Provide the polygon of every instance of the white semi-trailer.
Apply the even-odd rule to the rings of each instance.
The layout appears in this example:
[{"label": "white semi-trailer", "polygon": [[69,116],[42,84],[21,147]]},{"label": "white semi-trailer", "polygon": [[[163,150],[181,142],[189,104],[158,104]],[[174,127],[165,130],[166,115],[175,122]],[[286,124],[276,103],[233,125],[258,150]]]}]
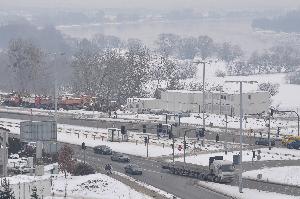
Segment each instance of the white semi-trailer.
[{"label": "white semi-trailer", "polygon": [[162,169],[164,169],[168,170],[172,173],[178,175],[188,176],[204,180],[222,183],[228,183],[233,181],[236,174],[235,169],[233,162],[227,160],[223,160],[223,156],[217,156],[213,157],[209,157],[209,167],[194,164],[179,162],[163,163],[162,165]]}]

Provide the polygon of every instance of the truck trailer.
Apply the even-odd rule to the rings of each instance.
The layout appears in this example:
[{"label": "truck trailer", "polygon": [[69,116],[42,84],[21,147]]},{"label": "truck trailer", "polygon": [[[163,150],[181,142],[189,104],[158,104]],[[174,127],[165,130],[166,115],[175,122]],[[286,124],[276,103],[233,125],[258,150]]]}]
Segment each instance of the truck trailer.
[{"label": "truck trailer", "polygon": [[217,156],[213,157],[209,157],[209,167],[194,164],[179,162],[166,162],[162,163],[162,169],[168,170],[170,172],[177,175],[187,176],[196,178],[202,180],[215,182],[220,183],[229,183],[233,181],[235,176],[236,176],[235,169],[233,162],[227,160],[223,160],[223,156]]}]

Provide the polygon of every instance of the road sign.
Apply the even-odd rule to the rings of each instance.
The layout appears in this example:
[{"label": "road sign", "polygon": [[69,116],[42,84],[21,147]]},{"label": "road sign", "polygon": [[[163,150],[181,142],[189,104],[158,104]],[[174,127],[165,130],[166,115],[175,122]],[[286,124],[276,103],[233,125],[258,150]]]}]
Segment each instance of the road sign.
[{"label": "road sign", "polygon": [[25,122],[20,122],[20,135],[21,141],[25,141],[27,142],[34,141],[32,142],[41,141],[57,141],[57,125],[55,121],[23,121]]}]

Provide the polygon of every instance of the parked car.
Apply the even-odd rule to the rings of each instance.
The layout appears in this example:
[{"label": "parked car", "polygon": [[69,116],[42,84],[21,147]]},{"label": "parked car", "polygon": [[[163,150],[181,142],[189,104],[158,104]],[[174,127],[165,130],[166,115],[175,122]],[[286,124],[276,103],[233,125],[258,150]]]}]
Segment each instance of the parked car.
[{"label": "parked car", "polygon": [[94,152],[94,153],[99,154],[108,155],[112,155],[112,151],[108,146],[102,145],[98,145],[100,146],[96,146],[93,148]]},{"label": "parked car", "polygon": [[125,162],[130,162],[130,160],[129,156],[123,154],[117,153],[116,153],[112,155],[111,158],[112,161]]},{"label": "parked car", "polygon": [[9,157],[9,159],[19,159],[19,155],[17,154],[11,154]]},{"label": "parked car", "polygon": [[132,164],[128,164],[130,165],[126,165],[124,168],[125,170],[125,174],[126,173],[134,175],[142,175],[142,170],[138,165]]},{"label": "parked car", "polygon": [[19,167],[11,168],[10,170],[15,174],[23,174],[30,173],[31,169],[32,171],[33,172],[34,172],[34,168],[29,168],[25,166],[21,166]]},{"label": "parked car", "polygon": [[[260,138],[256,140],[255,143],[257,145],[269,146],[269,140],[267,138]],[[275,140],[273,139],[270,140],[271,142],[271,146],[275,146]]]},{"label": "parked car", "polygon": [[300,141],[299,140],[295,140],[297,141],[294,141],[290,143],[287,144],[287,148],[292,149],[300,149]]}]

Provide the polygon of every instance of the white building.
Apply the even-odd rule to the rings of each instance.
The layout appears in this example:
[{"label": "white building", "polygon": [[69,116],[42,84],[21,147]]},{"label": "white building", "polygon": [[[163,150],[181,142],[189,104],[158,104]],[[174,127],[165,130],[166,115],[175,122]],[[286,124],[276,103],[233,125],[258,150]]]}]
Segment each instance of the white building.
[{"label": "white building", "polygon": [[[202,104],[202,91],[173,90],[161,91],[161,99],[149,98],[129,98],[127,101],[127,106],[128,110],[135,112],[140,112],[148,110],[159,110],[176,113],[181,112],[190,112],[195,113],[202,112],[203,109]],[[240,94],[237,92],[228,93],[216,91],[211,92],[205,92],[205,108],[207,113],[235,115],[239,115],[240,99]],[[270,95],[268,92],[260,91],[253,91],[251,92],[243,93],[243,108],[245,114],[257,114],[265,112],[269,109],[271,103],[270,99]]]}]

